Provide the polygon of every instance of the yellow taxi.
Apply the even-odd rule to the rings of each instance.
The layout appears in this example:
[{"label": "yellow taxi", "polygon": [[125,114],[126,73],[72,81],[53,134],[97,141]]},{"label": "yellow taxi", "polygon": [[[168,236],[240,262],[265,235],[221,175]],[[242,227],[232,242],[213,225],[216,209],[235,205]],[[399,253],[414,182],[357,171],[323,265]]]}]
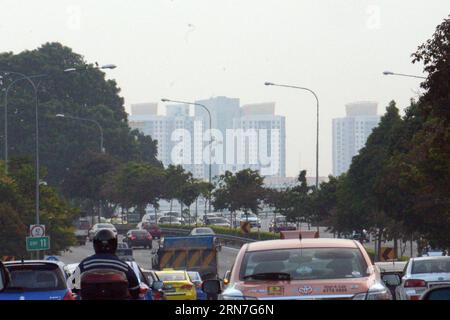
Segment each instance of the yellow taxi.
[{"label": "yellow taxi", "polygon": [[160,279],[164,283],[163,290],[167,301],[168,300],[196,300],[196,289],[195,285],[191,282],[187,272],[183,270],[165,269],[161,271],[156,271],[156,273]]}]

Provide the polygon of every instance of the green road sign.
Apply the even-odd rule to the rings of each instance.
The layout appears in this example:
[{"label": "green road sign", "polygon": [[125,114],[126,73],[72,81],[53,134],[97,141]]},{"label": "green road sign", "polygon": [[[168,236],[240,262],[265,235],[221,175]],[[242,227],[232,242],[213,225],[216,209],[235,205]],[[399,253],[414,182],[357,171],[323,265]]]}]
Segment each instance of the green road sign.
[{"label": "green road sign", "polygon": [[26,240],[26,247],[27,251],[32,251],[49,250],[50,248],[50,240],[48,236],[44,237],[27,237]]}]

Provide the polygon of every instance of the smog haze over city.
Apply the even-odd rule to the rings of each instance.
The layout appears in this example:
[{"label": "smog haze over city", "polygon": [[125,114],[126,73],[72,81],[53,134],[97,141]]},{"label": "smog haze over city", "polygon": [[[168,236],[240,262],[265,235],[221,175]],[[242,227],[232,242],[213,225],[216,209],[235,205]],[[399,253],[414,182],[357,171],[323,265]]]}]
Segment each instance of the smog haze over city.
[{"label": "smog haze over city", "polygon": [[[158,102],[163,97],[191,101],[218,96],[239,98],[242,104],[264,102],[276,102],[276,113],[286,117],[286,155],[287,176],[296,176],[300,169],[307,169],[309,177],[315,173],[315,98],[307,92],[264,86],[264,82],[268,81],[308,87],[316,92],[320,100],[320,177],[332,173],[332,119],[345,116],[345,104],[357,101],[378,101],[378,113],[382,114],[390,100],[396,100],[401,110],[408,105],[411,97],[416,97],[420,91],[420,79],[387,77],[381,73],[386,70],[422,76],[422,65],[411,63],[411,55],[419,45],[431,36],[438,22],[445,17],[450,8],[449,2],[444,0],[422,1],[379,1],[353,0],[347,1],[279,0],[213,0],[91,1],[15,1],[3,0],[0,15],[0,31],[3,35],[2,50],[17,53],[36,48],[46,42],[60,42],[83,54],[88,61],[97,61],[101,64],[114,63],[119,67],[107,76],[117,80],[129,112],[131,103]],[[160,113],[164,113],[163,103],[160,103]]]}]

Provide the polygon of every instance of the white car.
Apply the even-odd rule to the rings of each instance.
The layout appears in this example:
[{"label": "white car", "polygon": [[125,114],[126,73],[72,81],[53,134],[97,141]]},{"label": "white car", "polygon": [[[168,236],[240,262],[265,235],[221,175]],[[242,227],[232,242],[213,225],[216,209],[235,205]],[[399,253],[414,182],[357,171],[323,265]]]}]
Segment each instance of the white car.
[{"label": "white car", "polygon": [[218,217],[211,217],[206,219],[206,225],[216,226],[227,227],[231,227],[231,224],[229,220],[224,218]]},{"label": "white car", "polygon": [[250,223],[251,227],[261,228],[261,221],[256,215],[252,213],[248,213],[248,215],[247,215],[244,213],[238,213],[236,216],[236,217],[233,222],[235,227],[239,227],[241,221],[245,222],[247,221]]},{"label": "white car", "polygon": [[161,214],[157,213],[155,218],[155,213],[153,212],[151,213],[147,213],[143,216],[141,221],[142,223],[147,222],[152,223],[152,224],[156,223],[156,219],[161,217]]},{"label": "white car", "polygon": [[158,219],[158,224],[165,224],[180,225],[184,224],[184,222],[181,218],[170,216],[163,216]]},{"label": "white car", "polygon": [[99,230],[106,229],[111,229],[114,233],[116,237],[118,234],[117,229],[112,224],[108,223],[98,223],[94,225],[89,231],[88,238],[89,236],[89,241],[93,241],[93,239],[95,235]]},{"label": "white car", "polygon": [[200,227],[192,229],[189,235],[192,236],[205,235],[209,235],[214,236],[215,234],[215,233],[211,228],[205,227]]},{"label": "white car", "polygon": [[419,300],[423,293],[429,289],[437,286],[450,285],[450,257],[446,256],[441,256],[439,257],[423,257],[410,259],[405,269],[405,271],[400,284],[395,291],[397,300]]},{"label": "white car", "polygon": [[180,219],[181,223],[184,223],[185,222],[183,216],[182,218],[182,214],[180,212],[176,212],[172,211],[173,212],[164,212],[162,216],[163,217],[170,217]]}]

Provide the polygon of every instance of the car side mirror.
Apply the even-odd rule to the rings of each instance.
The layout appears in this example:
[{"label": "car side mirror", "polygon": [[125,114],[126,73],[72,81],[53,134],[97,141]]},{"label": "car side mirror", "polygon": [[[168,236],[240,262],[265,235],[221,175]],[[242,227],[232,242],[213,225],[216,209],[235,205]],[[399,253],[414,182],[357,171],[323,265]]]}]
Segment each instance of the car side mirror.
[{"label": "car side mirror", "polygon": [[399,286],[401,283],[401,279],[399,275],[395,274],[384,274],[386,275],[382,275],[382,279],[385,284],[389,286]]},{"label": "car side mirror", "polygon": [[219,280],[205,280],[202,284],[202,291],[203,291],[208,294],[212,295],[216,294],[220,294],[222,292],[221,288],[221,284]]},{"label": "car side mirror", "polygon": [[0,292],[1,292],[6,288],[9,281],[9,274],[2,262],[0,260]]},{"label": "car side mirror", "polygon": [[151,288],[156,291],[161,290],[163,287],[163,282],[161,281],[153,281]]}]

